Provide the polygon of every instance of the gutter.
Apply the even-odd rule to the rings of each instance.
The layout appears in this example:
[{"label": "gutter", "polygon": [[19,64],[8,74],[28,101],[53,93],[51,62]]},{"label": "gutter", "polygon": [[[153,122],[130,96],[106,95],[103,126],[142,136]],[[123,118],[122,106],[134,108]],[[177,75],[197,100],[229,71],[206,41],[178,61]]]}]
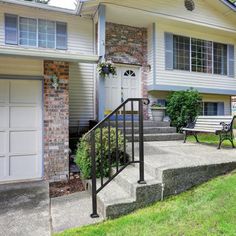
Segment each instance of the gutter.
[{"label": "gutter", "polygon": [[236,6],[232,3],[231,3],[227,0],[220,0],[223,4],[227,5],[231,10],[236,11]]},{"label": "gutter", "polygon": [[[5,3],[11,4],[24,6],[29,7],[42,9],[52,11],[64,13],[69,14],[76,15],[76,11],[74,10],[67,9],[54,6],[53,6],[46,4],[39,3],[27,1],[21,0],[0,0],[0,2]],[[78,2],[80,2],[79,0]]]},{"label": "gutter", "polygon": [[44,60],[54,60],[58,61],[77,62],[92,63],[96,64],[100,58],[96,55],[87,55],[83,54],[66,52],[52,51],[47,51],[35,49],[29,49],[12,47],[1,47],[0,45],[0,56],[7,56],[22,57],[26,57]]}]

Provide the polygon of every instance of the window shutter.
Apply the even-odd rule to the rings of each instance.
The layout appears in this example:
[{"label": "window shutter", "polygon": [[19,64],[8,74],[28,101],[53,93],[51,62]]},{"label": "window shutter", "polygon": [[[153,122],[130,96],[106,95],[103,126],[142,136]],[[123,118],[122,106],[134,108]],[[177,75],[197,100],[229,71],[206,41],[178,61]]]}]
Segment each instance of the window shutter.
[{"label": "window shutter", "polygon": [[219,102],[217,105],[217,115],[222,116],[224,116],[224,102]]},{"label": "window shutter", "polygon": [[173,70],[173,34],[169,33],[165,33],[165,66],[166,70]]},{"label": "window shutter", "polygon": [[62,49],[66,50],[67,48],[67,24],[62,22],[57,22],[56,25],[56,48],[58,49]]},{"label": "window shutter", "polygon": [[228,45],[228,76],[231,77],[235,77],[234,61],[234,45]]},{"label": "window shutter", "polygon": [[5,17],[5,43],[8,44],[14,44],[14,45],[18,44],[18,17],[15,15],[10,15],[6,14]]}]

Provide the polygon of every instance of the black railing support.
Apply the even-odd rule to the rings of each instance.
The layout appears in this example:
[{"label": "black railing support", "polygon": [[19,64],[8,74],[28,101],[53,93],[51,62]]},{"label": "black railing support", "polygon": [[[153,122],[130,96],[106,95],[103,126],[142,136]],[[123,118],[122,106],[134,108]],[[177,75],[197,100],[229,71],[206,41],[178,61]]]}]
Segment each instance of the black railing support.
[{"label": "black railing support", "polygon": [[91,133],[91,158],[92,168],[91,172],[92,178],[92,214],[90,216],[93,218],[98,218],[99,216],[97,212],[97,201],[96,184],[96,157],[95,140],[95,132],[94,129]]},{"label": "black railing support", "polygon": [[[87,138],[90,134],[90,139],[89,139],[91,147],[91,167],[92,189],[92,212],[91,217],[95,218],[99,217],[97,210],[97,194],[108,184],[120,173],[128,166],[135,163],[139,165],[139,184],[145,184],[144,175],[144,143],[143,124],[144,120],[143,109],[143,104],[147,105],[151,102],[146,98],[130,98],[125,101],[106,117],[89,131],[86,135]],[[126,104],[131,102],[131,116],[132,148],[132,152],[131,159],[126,158]],[[134,146],[135,138],[134,131],[135,133],[134,120],[134,102],[138,103],[139,129],[139,159],[135,161],[134,154],[135,150]],[[120,155],[119,144],[118,140],[121,127],[119,126],[118,115],[119,110],[123,108],[123,138],[124,143],[123,147],[124,163],[121,163]],[[111,116],[115,116],[115,153],[111,153]],[[108,126],[108,133],[107,142],[108,146],[107,157],[105,155],[103,142],[103,130],[102,130],[104,126]],[[96,150],[96,130],[100,130],[100,146],[101,150]],[[103,168],[105,163],[108,163],[108,173],[109,177],[106,181],[104,178],[105,177]],[[97,170],[100,174],[101,178],[101,186],[97,187]],[[97,163],[96,156],[96,152],[100,151],[101,155],[101,159]],[[115,162],[113,166],[112,165],[112,158],[114,158]],[[111,170],[114,166],[114,172]],[[109,160],[105,160],[106,157]],[[104,140],[106,140],[105,136]]]},{"label": "black railing support", "polygon": [[139,173],[140,177],[138,183],[141,184],[146,184],[146,181],[144,179],[144,141],[143,124],[143,119],[144,121],[143,112],[143,102],[141,99],[139,102],[139,169],[140,169]]}]

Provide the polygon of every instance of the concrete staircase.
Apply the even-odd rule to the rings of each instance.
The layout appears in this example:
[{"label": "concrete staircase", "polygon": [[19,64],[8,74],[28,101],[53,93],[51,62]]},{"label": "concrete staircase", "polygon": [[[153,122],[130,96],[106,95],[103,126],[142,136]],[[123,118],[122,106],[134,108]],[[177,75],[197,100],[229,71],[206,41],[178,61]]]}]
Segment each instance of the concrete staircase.
[{"label": "concrete staircase", "polygon": [[[147,121],[144,121],[144,140],[145,142],[156,141],[166,141],[183,140],[184,137],[183,134],[176,133],[176,128],[174,127],[170,127],[170,123],[168,122],[158,122],[149,120],[145,120]],[[132,124],[129,120],[127,123],[126,121],[126,128],[127,140],[130,141],[132,140]],[[138,135],[139,129],[139,122],[135,121],[134,124],[134,141],[137,142],[139,141],[139,133]],[[122,132],[123,132],[123,122],[119,120],[118,124]]]},{"label": "concrete staircase", "polygon": [[[145,143],[145,158],[144,162],[145,168],[145,178],[146,184],[138,184],[139,176],[139,164],[133,164],[127,167],[118,175],[102,190],[97,194],[98,212],[103,219],[111,219],[130,213],[137,209],[147,206],[168,196],[177,194],[185,191],[196,185],[200,184],[212,178],[229,172],[236,168],[236,162],[232,162],[231,158],[230,160],[215,161],[214,157],[218,155],[214,146],[212,149],[208,148],[208,153],[205,153],[204,147],[195,146],[192,144],[184,144],[181,142],[175,143],[172,147],[163,142],[153,142],[149,144]],[[138,142],[135,145],[135,159],[138,159]],[[87,189],[91,194],[91,181],[87,181]],[[127,152],[131,153],[131,144],[128,143]],[[202,159],[202,157],[198,157],[197,151],[206,156]],[[186,148],[187,153],[181,154],[183,148]],[[203,160],[208,158],[208,156],[212,157],[207,162]],[[100,180],[98,178],[97,183],[97,187],[99,187]],[[161,149],[158,143],[162,143]],[[171,146],[174,142],[169,142]],[[176,148],[179,151],[175,152]],[[187,150],[191,153],[190,155]]]}]

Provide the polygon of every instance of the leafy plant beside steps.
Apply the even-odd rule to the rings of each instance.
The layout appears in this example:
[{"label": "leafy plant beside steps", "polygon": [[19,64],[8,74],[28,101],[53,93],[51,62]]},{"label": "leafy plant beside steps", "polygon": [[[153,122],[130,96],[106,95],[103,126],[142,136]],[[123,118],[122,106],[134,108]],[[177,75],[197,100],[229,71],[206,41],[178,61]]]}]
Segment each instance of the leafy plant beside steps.
[{"label": "leafy plant beside steps", "polygon": [[[95,138],[96,160],[97,178],[101,177],[100,176],[100,168],[101,156],[103,155],[104,159],[103,166],[104,173],[104,177],[108,177],[110,173],[109,172],[109,156],[108,133],[108,129],[109,128],[105,127],[101,129],[98,129],[95,132]],[[90,179],[91,177],[91,149],[90,136],[85,134],[81,139],[79,145],[78,143],[78,147],[76,157],[76,164],[79,166],[82,173],[82,177],[86,179]],[[111,161],[113,165],[115,163],[116,143],[116,129],[114,128],[110,128],[110,147]],[[124,164],[126,160],[127,162],[129,157],[125,158],[124,157],[124,153],[123,155],[122,149],[124,145],[124,139],[122,134],[120,130],[118,130],[118,145],[120,165]],[[101,130],[102,130],[102,144],[100,141]],[[101,145],[103,148],[102,150]]]}]

